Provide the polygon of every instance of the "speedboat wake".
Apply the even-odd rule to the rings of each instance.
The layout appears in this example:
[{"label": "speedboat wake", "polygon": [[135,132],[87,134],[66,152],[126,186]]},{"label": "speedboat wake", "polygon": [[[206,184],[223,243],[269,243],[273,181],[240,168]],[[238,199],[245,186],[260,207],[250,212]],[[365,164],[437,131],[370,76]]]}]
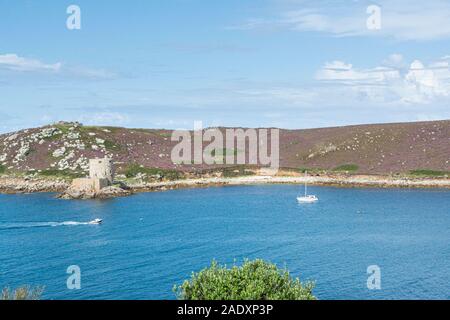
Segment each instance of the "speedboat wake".
[{"label": "speedboat wake", "polygon": [[69,226],[92,225],[97,225],[102,223],[102,219],[94,219],[94,220],[86,222],[69,221],[59,222],[20,222],[16,223],[0,222],[0,230],[13,229],[35,228],[44,227],[48,227]]}]

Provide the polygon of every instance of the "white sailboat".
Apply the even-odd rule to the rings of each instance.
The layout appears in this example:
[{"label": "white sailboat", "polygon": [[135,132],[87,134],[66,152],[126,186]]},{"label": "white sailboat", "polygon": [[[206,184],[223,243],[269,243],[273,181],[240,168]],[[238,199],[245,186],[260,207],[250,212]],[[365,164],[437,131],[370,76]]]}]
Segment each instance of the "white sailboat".
[{"label": "white sailboat", "polygon": [[[299,196],[297,197],[297,201],[301,203],[313,203],[318,201],[320,199],[314,195],[308,195],[307,192],[307,181],[305,180],[304,196]],[[307,174],[306,170],[305,173],[305,179],[307,175]]]}]

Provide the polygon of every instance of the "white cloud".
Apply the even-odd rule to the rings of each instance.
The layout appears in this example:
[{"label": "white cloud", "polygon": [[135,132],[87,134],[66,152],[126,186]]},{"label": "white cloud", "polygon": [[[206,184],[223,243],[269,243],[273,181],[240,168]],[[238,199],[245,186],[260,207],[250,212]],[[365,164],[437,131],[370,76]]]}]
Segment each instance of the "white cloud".
[{"label": "white cloud", "polygon": [[0,56],[0,68],[4,68],[9,70],[20,71],[49,71],[56,72],[60,71],[62,64],[58,62],[54,64],[46,64],[38,60],[34,59],[27,58],[21,57],[16,54],[4,54]]},{"label": "white cloud", "polygon": [[316,79],[326,81],[340,82],[347,84],[352,84],[356,83],[363,84],[372,84],[374,85],[383,83],[387,79],[399,77],[399,71],[397,70],[382,66],[366,70],[360,70],[353,68],[353,64],[347,64],[341,61],[333,61],[335,62],[327,63],[317,72]]},{"label": "white cloud", "polygon": [[[421,61],[417,60],[413,61],[408,67],[402,67],[404,64],[403,58],[399,55],[391,55],[384,63],[385,65],[377,66],[367,69],[362,69],[354,68],[353,65],[338,61],[327,63],[317,72],[316,79],[331,85],[336,89],[375,101],[382,102],[414,104],[423,103],[430,103],[439,98],[450,96],[450,73],[449,62],[443,59],[433,62],[426,66]],[[385,66],[387,60],[392,66]]]},{"label": "white cloud", "polygon": [[284,11],[280,12],[275,17],[255,18],[249,19],[248,21],[232,28],[246,30],[251,29],[272,28],[285,29],[302,32],[316,32],[327,33],[337,37],[354,36],[383,36],[403,40],[424,40],[450,38],[450,2],[446,0],[378,0],[376,4],[381,8],[381,30],[369,30],[366,23],[368,18],[367,7],[375,3],[367,1],[351,1],[337,0],[332,2],[325,0],[316,1],[301,1],[297,3],[293,1],[294,5]]},{"label": "white cloud", "polygon": [[102,69],[93,69],[80,66],[75,67],[73,66],[67,66],[60,62],[49,64],[36,59],[23,57],[13,53],[6,54],[0,54],[0,70],[6,70],[14,72],[31,73],[31,72],[40,73],[49,73],[63,76],[79,78],[100,79],[111,79],[116,77],[116,74]]},{"label": "white cloud", "polygon": [[405,66],[405,62],[403,56],[400,54],[391,54],[388,58],[383,61],[383,65],[387,67],[400,68],[404,68]]}]

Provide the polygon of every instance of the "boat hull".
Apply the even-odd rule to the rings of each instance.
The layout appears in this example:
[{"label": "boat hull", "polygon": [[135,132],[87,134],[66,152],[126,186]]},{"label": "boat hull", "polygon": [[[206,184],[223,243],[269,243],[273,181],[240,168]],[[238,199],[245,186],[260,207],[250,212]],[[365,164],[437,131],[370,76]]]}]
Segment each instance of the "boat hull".
[{"label": "boat hull", "polygon": [[315,197],[297,197],[297,201],[300,203],[313,203],[318,201],[319,200]]}]

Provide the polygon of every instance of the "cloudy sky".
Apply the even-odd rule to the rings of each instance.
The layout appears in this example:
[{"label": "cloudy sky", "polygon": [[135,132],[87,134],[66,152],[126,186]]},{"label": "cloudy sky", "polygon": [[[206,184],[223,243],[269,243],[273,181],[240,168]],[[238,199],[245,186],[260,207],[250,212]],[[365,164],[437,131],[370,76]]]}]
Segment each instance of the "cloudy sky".
[{"label": "cloudy sky", "polygon": [[[41,125],[60,120],[78,121],[89,124],[153,128],[192,128],[194,121],[203,121],[205,126],[231,126],[305,128],[352,124],[445,119],[450,119],[450,0],[381,0],[377,1],[337,0],[242,0],[210,1],[206,0],[128,1],[85,0],[63,1],[0,0],[0,132]],[[81,30],[69,30],[66,25],[67,6],[77,4],[81,10]],[[380,8],[380,29],[367,27],[367,20],[371,21],[373,5]]]}]

